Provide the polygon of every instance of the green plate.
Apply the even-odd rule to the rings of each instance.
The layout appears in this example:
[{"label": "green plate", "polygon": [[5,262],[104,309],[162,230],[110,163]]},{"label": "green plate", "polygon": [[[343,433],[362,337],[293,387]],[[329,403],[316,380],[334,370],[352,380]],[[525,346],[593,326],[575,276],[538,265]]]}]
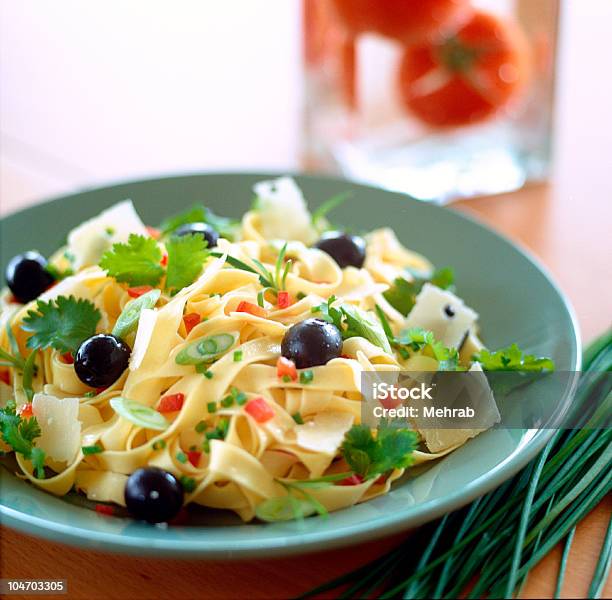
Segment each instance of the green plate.
[{"label": "green plate", "polygon": [[[127,518],[103,516],[89,509],[79,497],[57,498],[40,491],[5,469],[0,469],[0,516],[3,524],[34,535],[79,546],[139,554],[217,558],[264,557],[333,548],[377,538],[419,525],[458,508],[502,483],[535,456],[550,436],[551,430],[491,430],[478,436],[419,476],[399,481],[388,495],[331,514],[328,518],[312,517],[300,522],[246,525],[222,511],[200,511],[194,525],[163,528],[135,522]],[[405,245],[428,256],[437,266],[451,265],[455,270],[459,294],[480,313],[483,336],[490,347],[500,347],[515,341],[530,351],[553,357],[559,371],[576,371],[580,368],[579,337],[575,318],[569,303],[540,265],[516,246],[480,224],[451,210],[418,202],[403,195],[340,180],[315,176],[296,176],[312,208],[338,192],[353,191],[353,198],[333,213],[333,221],[356,232],[391,225]],[[2,269],[13,254],[34,248],[47,256],[60,245],[71,228],[118,201],[130,197],[145,222],[151,225],[199,200],[220,214],[239,217],[251,206],[253,182],[276,176],[271,174],[201,174],[125,183],[56,199],[9,216],[0,221]],[[570,404],[574,390],[568,384],[563,401]]]}]

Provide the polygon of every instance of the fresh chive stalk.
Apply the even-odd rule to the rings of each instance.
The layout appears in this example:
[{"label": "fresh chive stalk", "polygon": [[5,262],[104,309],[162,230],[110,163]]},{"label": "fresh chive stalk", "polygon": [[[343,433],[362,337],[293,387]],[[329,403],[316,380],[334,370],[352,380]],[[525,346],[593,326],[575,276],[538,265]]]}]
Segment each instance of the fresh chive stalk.
[{"label": "fresh chive stalk", "polygon": [[[582,377],[574,403],[575,415],[581,415],[577,429],[558,430],[540,454],[519,473],[496,489],[468,506],[424,527],[392,551],[357,569],[307,592],[303,597],[319,596],[332,590],[342,590],[338,597],[423,598],[444,598],[517,597],[531,570],[559,543],[565,544],[554,596],[560,596],[572,541],[578,523],[604,498],[612,492],[612,430],[601,427],[612,412],[612,394],[607,377],[612,369],[612,331],[592,343],[584,352]],[[601,596],[612,562],[612,524],[611,520],[587,596],[596,599]],[[597,410],[589,411],[590,406],[597,406]]]}]

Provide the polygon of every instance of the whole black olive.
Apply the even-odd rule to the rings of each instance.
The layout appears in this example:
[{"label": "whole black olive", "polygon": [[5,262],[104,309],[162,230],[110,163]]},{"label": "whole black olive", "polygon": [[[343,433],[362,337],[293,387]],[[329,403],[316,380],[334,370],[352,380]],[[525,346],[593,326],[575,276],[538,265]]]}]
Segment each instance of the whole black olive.
[{"label": "whole black olive", "polygon": [[186,235],[195,234],[201,234],[207,242],[207,247],[210,248],[217,246],[219,237],[218,232],[212,227],[205,223],[199,222],[197,223],[189,223],[181,226],[175,230],[173,235],[181,237]]},{"label": "whole black olive", "polygon": [[152,523],[167,522],[177,515],[183,505],[184,493],[183,487],[174,475],[157,467],[146,467],[137,470],[129,476],[123,493],[127,508],[134,517]]},{"label": "whole black olive", "polygon": [[330,360],[340,356],[342,347],[342,337],[337,327],[332,324],[320,319],[310,318],[291,326],[284,335],[281,346],[281,352],[282,356],[294,362],[297,368],[306,368],[325,364]]},{"label": "whole black olive", "polygon": [[8,286],[15,297],[20,303],[26,303],[36,298],[52,285],[55,280],[51,274],[46,270],[47,262],[45,258],[37,252],[33,251],[29,251],[22,254],[17,255],[11,259],[7,266],[5,275]]},{"label": "whole black olive", "polygon": [[77,350],[74,361],[74,368],[79,379],[85,384],[95,388],[109,387],[118,379],[128,366],[131,350],[129,346],[121,339],[110,334],[97,334],[83,341]]},{"label": "whole black olive", "polygon": [[330,255],[342,269],[348,266],[359,268],[363,266],[366,255],[366,245],[365,241],[362,237],[335,231],[324,233],[315,246]]}]

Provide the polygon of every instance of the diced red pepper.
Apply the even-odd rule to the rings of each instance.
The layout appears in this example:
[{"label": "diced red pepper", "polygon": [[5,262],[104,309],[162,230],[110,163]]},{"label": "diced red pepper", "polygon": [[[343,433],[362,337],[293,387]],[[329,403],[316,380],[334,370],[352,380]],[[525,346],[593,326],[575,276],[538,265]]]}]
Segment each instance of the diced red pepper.
[{"label": "diced red pepper", "polygon": [[150,226],[146,226],[146,229],[150,236],[155,239],[159,239],[161,236],[161,231],[158,229],[154,227]]},{"label": "diced red pepper", "polygon": [[175,412],[181,410],[184,402],[184,393],[178,393],[167,395],[161,398],[157,408],[158,412],[163,413],[171,412]]},{"label": "diced red pepper", "polygon": [[189,313],[184,315],[183,319],[186,329],[188,335],[194,327],[200,323],[201,319],[200,315],[196,313]]},{"label": "diced red pepper", "polygon": [[96,394],[99,394],[103,392],[107,389],[108,389],[108,386],[104,387],[101,387],[95,388]]},{"label": "diced red pepper", "polygon": [[263,397],[257,397],[248,401],[245,406],[245,411],[257,421],[257,422],[262,423],[272,419],[275,415],[273,410],[265,400]]},{"label": "diced red pepper", "polygon": [[61,358],[62,362],[66,363],[67,364],[74,364],[74,358],[72,353],[71,352],[67,352],[63,354],[62,353]]},{"label": "diced red pepper", "polygon": [[382,395],[378,398],[381,405],[386,409],[391,409],[395,408],[401,404],[401,399],[395,397],[395,398],[391,395],[387,393],[386,395],[382,396]]},{"label": "diced red pepper", "polygon": [[108,516],[113,516],[114,514],[114,507],[110,505],[104,504],[96,504],[95,507],[95,511],[100,514],[102,514]]},{"label": "diced red pepper", "polygon": [[161,262],[160,260],[160,265],[165,267],[166,265],[167,267],[168,259],[168,255],[166,254],[165,253],[162,257]]},{"label": "diced red pepper", "polygon": [[189,461],[194,467],[197,467],[202,453],[199,451],[189,451],[186,453]]},{"label": "diced red pepper", "polygon": [[336,482],[336,485],[345,486],[352,486],[361,484],[364,480],[363,476],[356,474],[354,474],[346,478]]},{"label": "diced red pepper", "polygon": [[8,371],[0,371],[0,381],[4,382],[5,384],[10,385],[10,375]]},{"label": "diced red pepper", "polygon": [[290,293],[286,291],[279,291],[277,297],[277,303],[279,308],[282,309],[287,308],[292,305],[294,301]]},{"label": "diced red pepper", "polygon": [[255,304],[245,301],[241,301],[236,308],[236,312],[243,312],[251,314],[255,316],[262,317],[267,317],[267,311],[263,308]]},{"label": "diced red pepper", "polygon": [[26,403],[22,405],[17,409],[17,412],[21,417],[28,418],[33,416],[33,410],[32,403]]},{"label": "diced red pepper", "polygon": [[127,291],[129,296],[133,298],[137,298],[150,291],[154,288],[148,285],[144,285],[142,286],[129,287]]},{"label": "diced red pepper", "polygon": [[385,483],[391,474],[391,471],[384,473],[377,478],[374,483],[377,485],[381,485]]},{"label": "diced red pepper", "polygon": [[287,376],[293,381],[297,381],[298,377],[296,366],[294,362],[280,355],[277,362],[277,376],[282,379]]}]

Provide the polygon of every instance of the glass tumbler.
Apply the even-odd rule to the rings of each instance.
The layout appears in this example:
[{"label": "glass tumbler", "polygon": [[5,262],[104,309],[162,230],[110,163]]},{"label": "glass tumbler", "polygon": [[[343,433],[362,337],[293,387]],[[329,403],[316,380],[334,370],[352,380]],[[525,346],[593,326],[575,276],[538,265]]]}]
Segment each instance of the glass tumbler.
[{"label": "glass tumbler", "polygon": [[555,54],[559,0],[303,0],[305,102],[303,115],[302,158],[305,168],[342,173],[348,177],[406,193],[420,199],[440,203],[463,197],[504,192],[520,188],[527,182],[546,179],[549,171],[552,128]]}]

